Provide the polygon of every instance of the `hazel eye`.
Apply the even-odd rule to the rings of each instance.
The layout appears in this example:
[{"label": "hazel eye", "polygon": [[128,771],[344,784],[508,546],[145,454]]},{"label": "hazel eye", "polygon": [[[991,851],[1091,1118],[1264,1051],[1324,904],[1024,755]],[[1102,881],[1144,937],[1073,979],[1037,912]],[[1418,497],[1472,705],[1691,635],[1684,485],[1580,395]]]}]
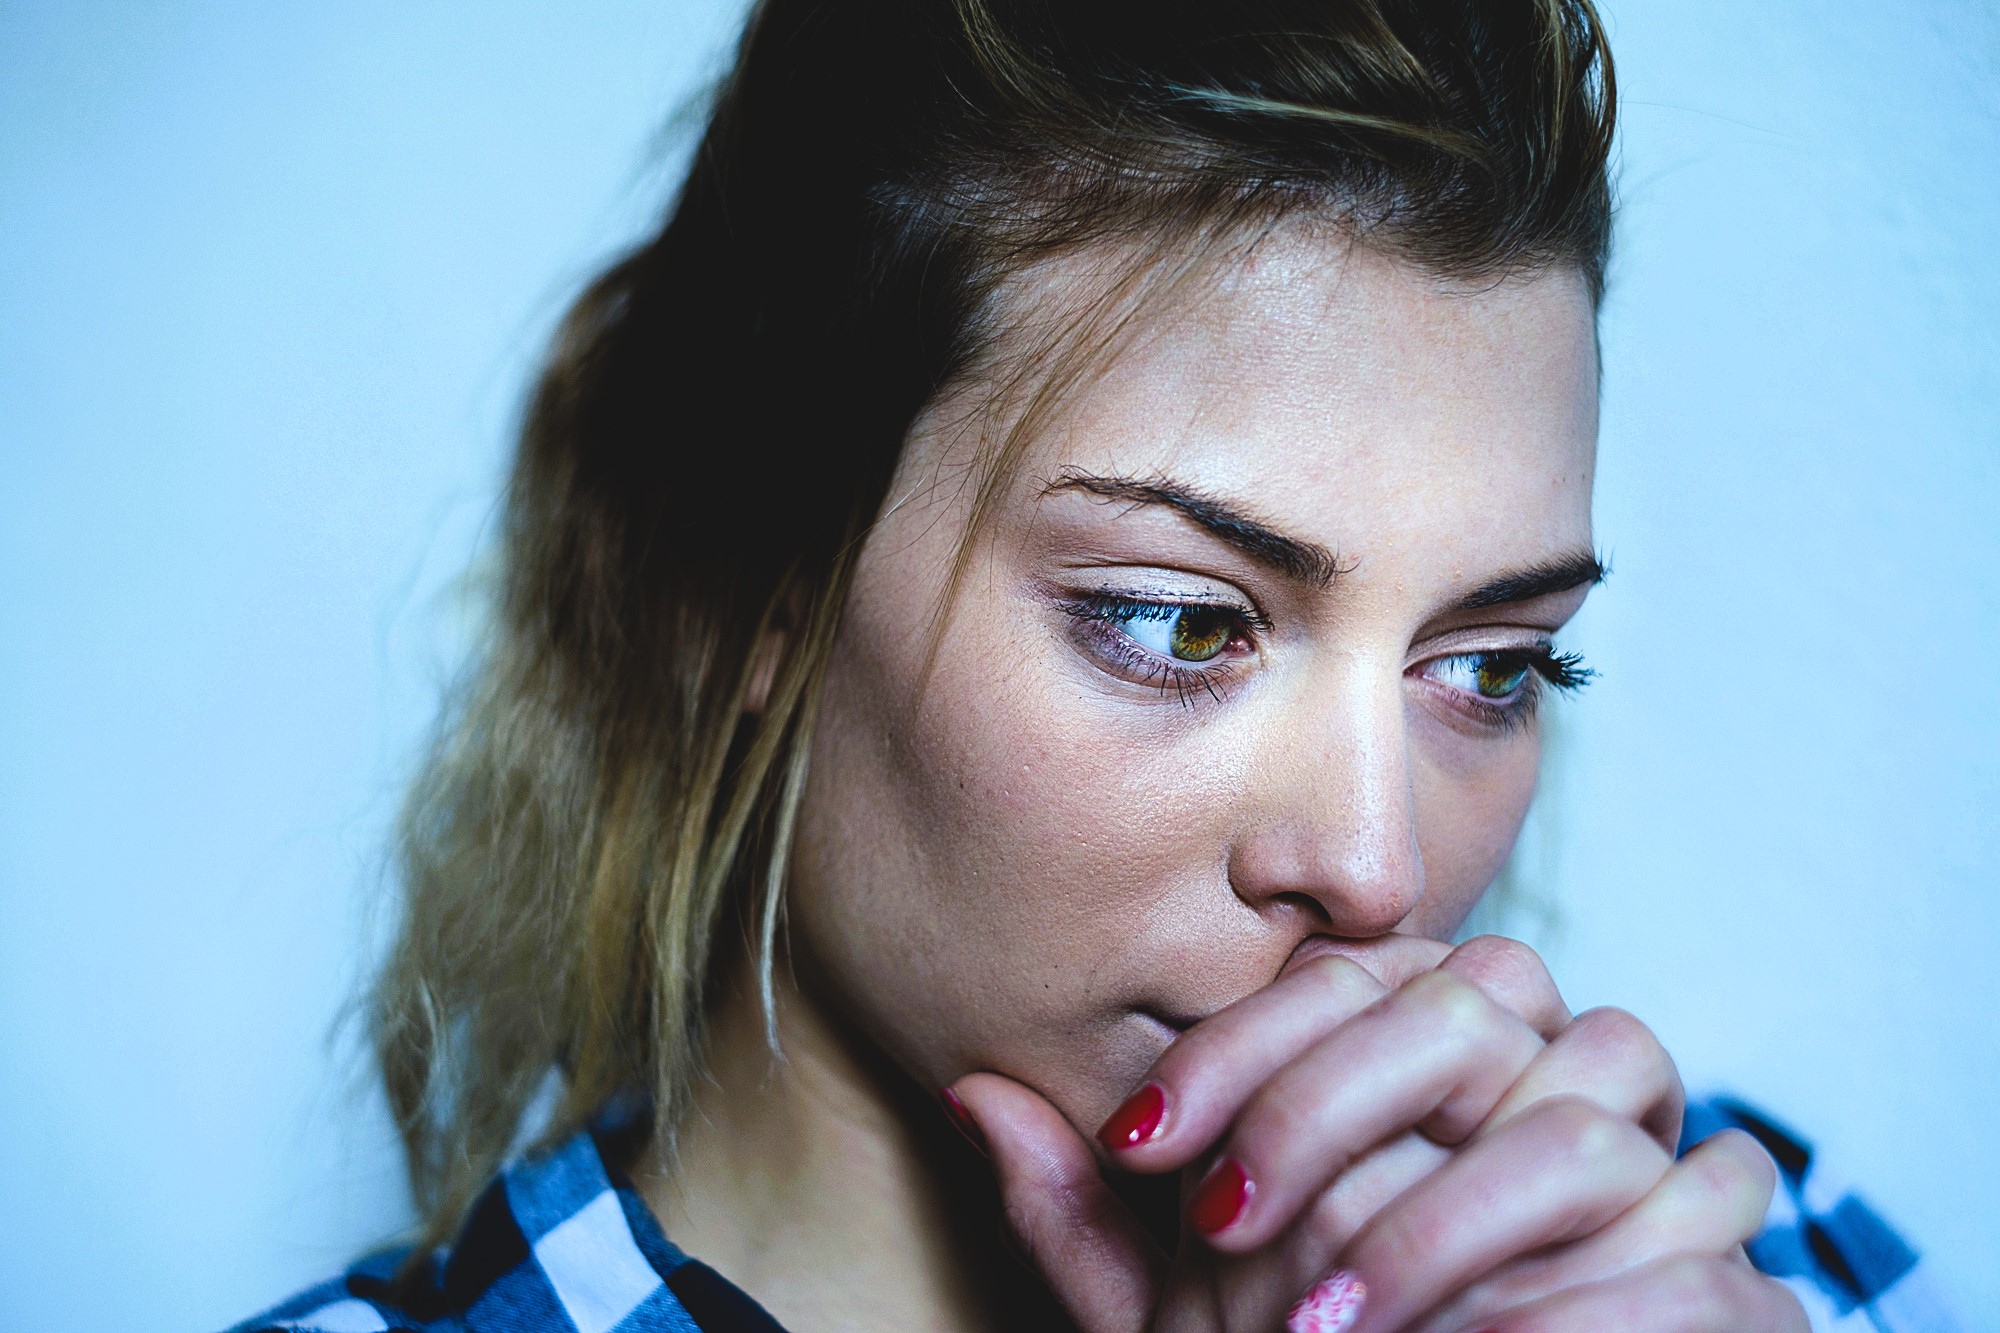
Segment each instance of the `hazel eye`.
[{"label": "hazel eye", "polygon": [[1426,674],[1441,683],[1489,701],[1502,701],[1511,698],[1522,689],[1533,669],[1533,664],[1517,653],[1482,652],[1461,654],[1438,659]]},{"label": "hazel eye", "polygon": [[1236,629],[1237,614],[1226,608],[1215,606],[1157,604],[1134,606],[1129,615],[1116,618],[1115,623],[1134,640],[1151,651],[1180,661],[1201,662],[1213,659],[1227,647]]}]

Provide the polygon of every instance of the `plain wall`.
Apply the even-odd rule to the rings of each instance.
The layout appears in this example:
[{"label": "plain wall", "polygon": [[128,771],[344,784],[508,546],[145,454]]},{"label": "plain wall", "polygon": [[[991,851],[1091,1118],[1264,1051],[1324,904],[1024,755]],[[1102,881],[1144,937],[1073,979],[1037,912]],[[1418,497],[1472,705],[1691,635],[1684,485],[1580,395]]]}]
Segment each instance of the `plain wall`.
[{"label": "plain wall", "polygon": [[[0,1183],[0,1330],[214,1329],[322,1275],[408,1218],[391,1137],[351,1041],[329,1036],[383,926],[382,838],[398,791],[467,631],[459,581],[487,530],[521,386],[565,298],[665,200],[677,154],[661,127],[723,59],[737,4],[462,5],[42,4],[0,3]],[[1969,0],[1897,5],[1628,0],[1609,6],[1625,99],[1620,250],[1608,303],[1599,532],[1616,570],[1574,632],[1603,678],[1560,718],[1559,755],[1525,860],[1561,913],[1542,941],[1577,1004],[1620,1003],[1655,1024],[1695,1084],[1728,1083],[1794,1120],[1925,1249],[1978,1327],[2000,1327],[2000,1139],[1982,1121],[2000,1102],[2000,825],[2000,425],[2000,12]]]}]

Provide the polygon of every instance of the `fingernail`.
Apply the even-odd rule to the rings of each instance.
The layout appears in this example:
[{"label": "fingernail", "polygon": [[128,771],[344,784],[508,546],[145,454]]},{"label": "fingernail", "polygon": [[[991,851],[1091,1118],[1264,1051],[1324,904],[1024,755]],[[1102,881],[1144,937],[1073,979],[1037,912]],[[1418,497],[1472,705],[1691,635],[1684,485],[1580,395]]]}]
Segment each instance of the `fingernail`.
[{"label": "fingernail", "polygon": [[938,1097],[946,1116],[967,1141],[984,1156],[990,1157],[990,1152],[983,1131],[954,1091],[949,1088],[939,1090]]},{"label": "fingernail", "polygon": [[1188,1218],[1205,1235],[1213,1236],[1233,1224],[1241,1215],[1254,1192],[1254,1184],[1248,1177],[1242,1165],[1233,1158],[1223,1158],[1211,1170],[1195,1191],[1188,1204]]},{"label": "fingernail", "polygon": [[1163,1122],[1166,1102],[1164,1090],[1159,1084],[1149,1082],[1127,1099],[1111,1116],[1098,1131],[1097,1137],[1107,1150],[1116,1151],[1133,1148],[1151,1140],[1157,1135]]},{"label": "fingernail", "polygon": [[1309,1290],[1289,1312],[1286,1324],[1287,1333],[1343,1333],[1357,1321],[1365,1301],[1366,1287],[1355,1274],[1344,1270],[1331,1273]]}]

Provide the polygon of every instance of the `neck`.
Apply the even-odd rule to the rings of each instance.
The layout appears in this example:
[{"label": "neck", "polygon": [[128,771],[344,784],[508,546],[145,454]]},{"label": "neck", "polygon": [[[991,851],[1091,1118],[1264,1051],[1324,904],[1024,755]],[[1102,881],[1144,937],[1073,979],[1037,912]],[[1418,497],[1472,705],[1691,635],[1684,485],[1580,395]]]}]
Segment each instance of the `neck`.
[{"label": "neck", "polygon": [[753,985],[737,984],[710,1018],[709,1069],[669,1162],[654,1159],[641,1164],[642,1190],[674,1242],[754,1296],[780,1323],[797,1330],[983,1330],[1022,1325],[999,1293],[1037,1287],[1001,1249],[990,1175],[929,1098],[856,1033],[790,984],[778,992],[779,1058],[771,1054]]}]

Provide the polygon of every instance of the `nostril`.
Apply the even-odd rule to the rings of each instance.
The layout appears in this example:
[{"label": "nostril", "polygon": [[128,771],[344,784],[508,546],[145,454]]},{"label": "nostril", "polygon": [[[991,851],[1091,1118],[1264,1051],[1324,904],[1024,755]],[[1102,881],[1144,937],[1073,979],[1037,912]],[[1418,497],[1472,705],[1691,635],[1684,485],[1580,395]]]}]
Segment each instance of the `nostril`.
[{"label": "nostril", "polygon": [[1315,930],[1329,928],[1332,923],[1331,917],[1325,906],[1319,899],[1305,892],[1285,891],[1272,896],[1271,905],[1295,912]]}]

